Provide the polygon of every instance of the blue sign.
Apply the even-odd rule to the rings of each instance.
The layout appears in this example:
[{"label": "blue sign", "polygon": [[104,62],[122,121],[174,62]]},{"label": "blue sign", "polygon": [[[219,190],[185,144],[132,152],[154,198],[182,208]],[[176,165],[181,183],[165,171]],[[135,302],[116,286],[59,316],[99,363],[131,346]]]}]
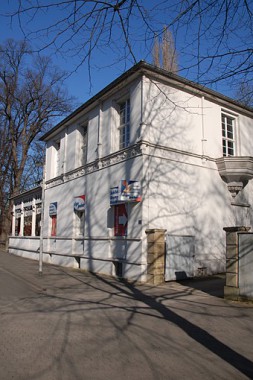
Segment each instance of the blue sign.
[{"label": "blue sign", "polygon": [[85,199],[85,195],[80,195],[82,196],[78,196],[74,198],[74,210],[77,211],[83,211],[81,212],[85,211],[85,205],[86,207]]},{"label": "blue sign", "polygon": [[54,203],[50,203],[49,210],[49,216],[57,215],[57,202],[52,202]]}]

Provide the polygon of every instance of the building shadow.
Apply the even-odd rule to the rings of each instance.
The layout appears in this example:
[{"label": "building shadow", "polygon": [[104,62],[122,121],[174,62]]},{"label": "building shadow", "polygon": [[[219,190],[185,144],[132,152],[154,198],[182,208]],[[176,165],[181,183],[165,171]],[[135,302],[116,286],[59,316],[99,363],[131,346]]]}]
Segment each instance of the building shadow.
[{"label": "building shadow", "polygon": [[226,278],[224,273],[216,275],[198,278],[183,278],[185,279],[180,278],[180,279],[176,281],[181,284],[183,286],[201,291],[215,297],[222,298],[224,298],[224,287],[226,282]]}]

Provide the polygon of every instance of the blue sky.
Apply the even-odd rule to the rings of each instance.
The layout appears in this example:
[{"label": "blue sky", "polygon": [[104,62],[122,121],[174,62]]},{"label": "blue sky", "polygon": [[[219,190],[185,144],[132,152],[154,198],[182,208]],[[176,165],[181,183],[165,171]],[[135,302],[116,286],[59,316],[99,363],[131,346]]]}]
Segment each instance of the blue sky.
[{"label": "blue sky", "polygon": [[[87,61],[82,64],[74,71],[80,63],[80,57],[77,53],[77,49],[85,40],[85,32],[76,35],[75,40],[70,42],[60,50],[60,54],[55,54],[55,45],[43,50],[43,54],[51,56],[55,64],[71,74],[65,83],[69,93],[77,98],[77,105],[81,104],[133,65],[134,62],[131,55],[122,60],[124,49],[121,43],[122,36],[117,24],[112,32],[112,37],[108,46],[108,31],[105,39],[100,39],[92,54],[92,59],[89,66]],[[224,2],[217,1],[217,6],[208,10],[208,17],[200,19],[203,26],[210,29],[206,35],[201,37],[201,46],[195,38],[201,25],[196,22],[189,24],[182,22],[175,26],[171,26],[171,30],[175,36],[180,70],[179,74],[191,80],[207,83],[209,79],[213,79],[218,72],[227,73],[227,61],[221,59],[211,66],[210,70],[204,76],[200,76],[196,65],[196,55],[204,56],[211,49],[212,54],[218,53],[212,45],[220,24],[225,20],[222,8],[219,15],[219,4]],[[128,31],[133,43],[133,50],[137,61],[143,59],[151,63],[151,47],[153,34],[146,28],[145,21],[153,24],[153,30],[158,32],[173,19],[180,10],[180,2],[175,0],[169,1],[147,0],[142,2],[147,8],[149,12],[142,21],[133,12],[132,21]],[[249,25],[245,24],[246,16],[243,6],[233,14],[224,34],[224,46],[220,45],[219,52],[223,52],[227,49],[243,49],[246,42],[252,35],[248,34]],[[23,39],[23,34],[16,17],[11,22],[9,18],[3,16],[3,14],[10,12],[17,7],[18,1],[9,1],[3,0],[0,5],[0,44],[8,38]],[[21,21],[26,33],[33,32],[56,22],[59,18],[66,17],[68,10],[55,8],[38,13],[34,17],[23,15]],[[62,24],[52,31],[52,35],[43,33],[30,35],[33,47],[45,46],[51,39],[55,32],[62,28]],[[229,80],[221,82],[214,82],[210,87],[227,95],[233,97],[234,89]],[[209,65],[204,61],[201,65],[202,72]],[[66,37],[57,40],[58,49]],[[48,0],[39,0],[45,4],[53,4]],[[231,60],[230,65],[237,64],[237,60]],[[189,13],[189,20],[193,15]],[[143,33],[147,41],[144,42]],[[27,0],[22,0],[23,5]],[[31,4],[37,4],[33,0]],[[68,31],[67,37],[71,36]],[[92,68],[90,73],[88,67]],[[91,81],[89,74],[91,73]]]}]

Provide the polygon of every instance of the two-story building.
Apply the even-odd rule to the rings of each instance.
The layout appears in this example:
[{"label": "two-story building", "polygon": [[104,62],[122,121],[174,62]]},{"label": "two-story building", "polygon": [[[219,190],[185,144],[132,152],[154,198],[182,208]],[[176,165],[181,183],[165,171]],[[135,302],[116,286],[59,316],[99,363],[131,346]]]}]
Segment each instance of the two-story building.
[{"label": "two-story building", "polygon": [[[217,273],[225,270],[225,234],[222,227],[239,225],[253,226],[253,188],[251,179],[253,175],[253,146],[252,142],[253,120],[253,110],[221,94],[141,61],[110,84],[44,135],[42,139],[46,144],[45,185],[44,189],[43,258],[46,262],[76,267],[99,273],[122,276],[127,279],[146,281],[151,271],[148,256],[148,234],[158,230],[166,230],[166,255],[165,280],[179,279],[178,273],[193,276],[203,273]],[[40,240],[35,233],[36,229],[32,223],[30,236],[24,236],[24,224],[20,198],[14,203],[13,216],[13,235],[9,238],[10,253],[38,259]],[[36,216],[31,221],[36,224]]]}]

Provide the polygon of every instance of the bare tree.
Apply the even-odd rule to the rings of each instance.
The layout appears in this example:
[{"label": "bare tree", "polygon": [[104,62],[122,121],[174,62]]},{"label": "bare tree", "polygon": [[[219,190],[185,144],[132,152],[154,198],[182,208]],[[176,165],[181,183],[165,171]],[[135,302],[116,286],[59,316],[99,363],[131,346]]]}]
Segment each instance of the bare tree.
[{"label": "bare tree", "polygon": [[177,73],[178,71],[177,53],[175,47],[173,35],[167,27],[164,27],[162,35],[162,39],[160,43],[159,40],[157,36],[156,36],[152,53],[153,53],[153,62],[155,66],[160,67],[161,67],[166,70],[173,73]]},{"label": "bare tree", "polygon": [[152,52],[153,64],[158,67],[161,67],[160,56],[160,45],[159,41],[158,36],[156,36],[154,42],[154,44]]},{"label": "bare tree", "polygon": [[238,87],[235,93],[235,97],[238,101],[246,106],[251,107],[253,108],[253,84],[248,82],[242,81],[244,82],[239,83]]},{"label": "bare tree", "polygon": [[150,57],[154,43],[155,36],[162,36],[164,24],[173,32],[180,57],[181,70],[192,79],[205,84],[214,85],[220,81],[226,83],[230,80],[235,85],[235,79],[247,81],[252,83],[253,61],[253,2],[248,0],[180,0],[160,0],[156,1],[136,0],[69,0],[49,2],[45,0],[38,0],[34,2],[27,0],[18,0],[16,9],[9,12],[13,22],[18,19],[19,24],[26,37],[31,38],[34,42],[43,41],[42,45],[38,45],[38,49],[51,47],[62,54],[79,57],[77,65],[87,60],[90,68],[94,52],[98,51],[105,56],[106,64],[125,61],[134,63],[141,59]]},{"label": "bare tree", "polygon": [[[50,60],[45,57],[33,57],[26,42],[16,42],[12,40],[8,40],[4,45],[0,46],[0,148],[0,163],[1,167],[0,182],[0,210],[2,234],[7,235],[10,221],[10,214],[8,197],[26,188],[27,184],[24,174],[27,175],[28,165],[34,153],[34,144],[40,135],[51,127],[54,119],[71,110],[71,100],[64,91],[62,85],[64,74],[58,69],[52,66]],[[31,177],[34,172],[34,169],[30,173]]]}]

